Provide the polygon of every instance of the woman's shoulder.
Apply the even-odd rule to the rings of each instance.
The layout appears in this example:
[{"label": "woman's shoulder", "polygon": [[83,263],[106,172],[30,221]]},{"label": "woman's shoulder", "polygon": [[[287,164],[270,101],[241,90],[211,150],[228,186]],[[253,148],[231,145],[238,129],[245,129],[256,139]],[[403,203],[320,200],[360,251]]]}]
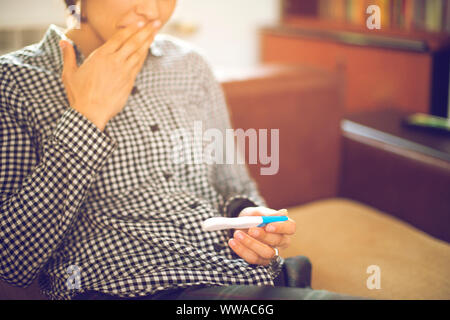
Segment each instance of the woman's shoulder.
[{"label": "woman's shoulder", "polygon": [[44,51],[39,45],[39,43],[36,43],[6,54],[0,56],[0,66],[2,69],[2,71],[6,71],[20,73],[20,71],[29,70],[47,70],[51,68],[51,61],[52,57],[49,56],[48,52]]},{"label": "woman's shoulder", "polygon": [[26,72],[27,64],[23,63],[21,53],[19,52],[23,49],[13,52],[8,53],[4,55],[0,56],[0,95],[2,98],[0,102],[3,107],[6,103],[5,102],[11,101],[12,96],[18,92],[18,82],[22,74]]},{"label": "woman's shoulder", "polygon": [[[39,101],[46,98],[57,89],[57,70],[54,60],[47,51],[43,50],[39,43],[30,45],[18,50],[0,56],[0,109],[16,115],[26,115],[30,110],[29,105],[31,101]],[[44,90],[49,95],[43,95]]]},{"label": "woman's shoulder", "polygon": [[36,84],[39,79],[48,77],[48,75],[55,72],[55,65],[48,53],[42,50],[39,44],[33,44],[17,50],[0,56],[0,89],[4,90],[17,87],[21,84]]},{"label": "woman's shoulder", "polygon": [[175,58],[184,59],[189,61],[198,66],[202,65],[208,67],[210,66],[207,56],[204,50],[192,43],[186,41],[177,37],[167,34],[158,34],[155,39],[157,47],[161,49],[163,55],[171,58]]}]

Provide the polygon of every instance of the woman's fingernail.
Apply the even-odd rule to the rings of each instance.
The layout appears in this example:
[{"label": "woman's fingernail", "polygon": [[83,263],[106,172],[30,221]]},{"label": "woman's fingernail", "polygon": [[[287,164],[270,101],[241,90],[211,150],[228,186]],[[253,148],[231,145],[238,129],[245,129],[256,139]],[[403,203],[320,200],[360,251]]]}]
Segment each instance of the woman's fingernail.
[{"label": "woman's fingernail", "polygon": [[153,24],[154,27],[157,28],[161,26],[161,21],[160,20],[156,20]]},{"label": "woman's fingernail", "polygon": [[258,237],[260,235],[260,231],[257,229],[253,229],[249,230],[250,235],[254,237]]},{"label": "woman's fingernail", "polygon": [[237,238],[239,240],[243,240],[244,238],[244,236],[242,232],[238,231],[237,233],[236,231],[235,238]]},{"label": "woman's fingernail", "polygon": [[229,242],[229,244],[233,247],[237,246],[236,245],[236,243],[234,239],[230,239]]},{"label": "woman's fingernail", "polygon": [[267,231],[270,232],[275,232],[276,228],[276,227],[272,225],[268,225],[266,228]]},{"label": "woman's fingernail", "polygon": [[137,24],[138,27],[141,28],[144,26],[145,26],[145,22],[143,21],[139,21]]}]

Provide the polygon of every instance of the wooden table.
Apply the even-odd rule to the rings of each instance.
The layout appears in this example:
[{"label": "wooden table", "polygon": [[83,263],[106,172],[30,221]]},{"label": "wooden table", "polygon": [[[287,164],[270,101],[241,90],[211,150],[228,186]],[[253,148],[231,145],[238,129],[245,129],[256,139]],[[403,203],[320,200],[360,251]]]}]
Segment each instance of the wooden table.
[{"label": "wooden table", "polygon": [[343,137],[342,166],[339,192],[341,196],[360,201],[398,217],[424,231],[440,239],[450,242],[450,140],[449,136],[415,130],[402,125],[402,120],[408,113],[392,109],[378,111],[362,112],[347,115],[341,125]]}]

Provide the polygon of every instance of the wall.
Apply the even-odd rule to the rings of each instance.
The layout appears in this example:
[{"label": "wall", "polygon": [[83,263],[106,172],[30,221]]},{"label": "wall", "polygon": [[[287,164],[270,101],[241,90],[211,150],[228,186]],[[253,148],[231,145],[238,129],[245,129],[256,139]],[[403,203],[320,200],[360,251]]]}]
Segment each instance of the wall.
[{"label": "wall", "polygon": [[258,28],[261,26],[275,23],[279,20],[280,10],[279,6],[281,1],[274,0],[179,0],[178,7],[171,21],[176,22],[181,20],[192,21],[198,24],[199,29],[198,33],[190,37],[185,37],[185,39],[204,49],[214,64],[225,66],[240,66],[253,65],[257,63],[259,59],[259,45]]},{"label": "wall", "polygon": [[64,24],[64,5],[63,0],[0,0],[0,27],[23,27],[49,25],[49,23]]}]

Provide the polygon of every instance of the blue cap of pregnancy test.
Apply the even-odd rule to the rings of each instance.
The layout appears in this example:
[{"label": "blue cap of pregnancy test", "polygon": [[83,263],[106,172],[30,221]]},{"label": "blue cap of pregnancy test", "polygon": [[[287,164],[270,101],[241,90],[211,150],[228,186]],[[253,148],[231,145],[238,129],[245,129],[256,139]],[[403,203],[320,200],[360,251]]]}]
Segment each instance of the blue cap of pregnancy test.
[{"label": "blue cap of pregnancy test", "polygon": [[288,217],[286,216],[262,216],[263,223],[259,225],[258,226],[258,227],[262,227],[270,223],[277,222],[287,221],[288,219]]}]

